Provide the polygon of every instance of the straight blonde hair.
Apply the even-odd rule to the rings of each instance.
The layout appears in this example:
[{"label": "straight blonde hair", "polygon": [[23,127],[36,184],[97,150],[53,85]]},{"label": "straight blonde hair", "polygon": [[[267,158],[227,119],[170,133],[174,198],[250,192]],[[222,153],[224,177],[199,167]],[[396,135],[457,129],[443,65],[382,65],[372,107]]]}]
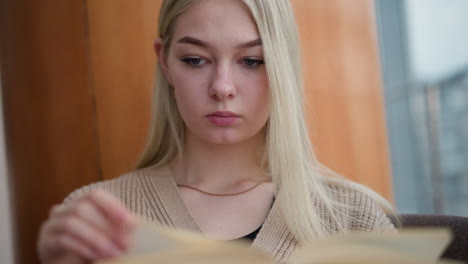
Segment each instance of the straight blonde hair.
[{"label": "straight blonde hair", "polygon": [[[262,40],[270,91],[271,105],[270,118],[266,125],[265,154],[266,173],[271,176],[275,189],[275,196],[290,231],[301,242],[325,237],[334,231],[345,232],[347,228],[343,225],[352,217],[343,213],[348,211],[349,205],[337,203],[332,197],[329,186],[336,185],[356,190],[365,194],[377,202],[390,212],[394,212],[392,206],[384,199],[370,189],[344,179],[321,164],[314,155],[308,133],[303,105],[303,86],[298,33],[293,11],[289,0],[242,0],[249,9],[256,24]],[[185,134],[185,127],[177,108],[172,90],[163,73],[161,66],[158,64],[154,94],[153,116],[149,140],[140,162],[138,168],[167,166],[177,157],[182,158]],[[163,41],[163,45],[167,50],[173,33],[173,26],[178,16],[199,0],[164,0],[161,10],[159,24],[159,35]],[[318,211],[312,204],[313,199],[320,202],[326,214],[330,216],[330,222],[325,223]]]}]

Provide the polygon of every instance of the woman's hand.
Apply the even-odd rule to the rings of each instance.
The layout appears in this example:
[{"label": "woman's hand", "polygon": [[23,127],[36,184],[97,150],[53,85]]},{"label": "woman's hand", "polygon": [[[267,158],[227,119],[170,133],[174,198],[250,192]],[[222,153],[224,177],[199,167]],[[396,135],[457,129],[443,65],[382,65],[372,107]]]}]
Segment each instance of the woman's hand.
[{"label": "woman's hand", "polygon": [[135,216],[131,213],[115,198],[110,194],[104,191],[98,190],[94,190],[73,201],[67,206],[61,205],[57,205],[52,208],[49,219],[42,225],[38,242],[38,251],[41,262],[45,264],[76,263],[87,263],[100,259],[116,257],[121,255],[127,250],[130,245],[137,221]]}]

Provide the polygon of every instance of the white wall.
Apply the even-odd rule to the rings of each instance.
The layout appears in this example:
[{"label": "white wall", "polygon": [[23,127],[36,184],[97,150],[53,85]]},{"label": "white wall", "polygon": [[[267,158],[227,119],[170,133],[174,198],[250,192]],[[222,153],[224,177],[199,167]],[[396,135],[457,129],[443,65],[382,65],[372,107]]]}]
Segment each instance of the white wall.
[{"label": "white wall", "polygon": [[2,96],[1,93],[2,92],[1,85],[1,75],[0,78],[0,263],[5,264],[13,264],[13,253],[11,225],[11,217],[9,193],[7,172],[6,165],[5,144],[4,137],[3,114]]},{"label": "white wall", "polygon": [[417,81],[433,81],[442,78],[464,66],[468,66],[468,0],[406,0],[405,8],[406,12],[409,48],[410,65],[413,78]]}]

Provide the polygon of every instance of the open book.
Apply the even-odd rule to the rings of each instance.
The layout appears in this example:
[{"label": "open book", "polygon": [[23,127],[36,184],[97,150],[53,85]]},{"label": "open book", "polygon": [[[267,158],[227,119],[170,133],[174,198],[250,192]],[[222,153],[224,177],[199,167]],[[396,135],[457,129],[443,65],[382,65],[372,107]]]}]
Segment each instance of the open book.
[{"label": "open book", "polygon": [[[296,250],[288,260],[287,264],[359,264],[374,263],[405,264],[456,263],[438,260],[441,254],[451,240],[451,233],[445,229],[414,229],[412,230],[405,230],[395,233],[378,234],[374,233],[351,233],[309,243]],[[188,264],[214,264],[249,263],[271,264],[275,262],[272,256],[258,249],[251,248],[248,243],[236,242],[223,242],[210,240],[196,234],[166,230],[143,222],[138,228],[133,246],[129,251],[127,255],[118,259],[102,261],[97,264],[148,264],[165,263]]]}]

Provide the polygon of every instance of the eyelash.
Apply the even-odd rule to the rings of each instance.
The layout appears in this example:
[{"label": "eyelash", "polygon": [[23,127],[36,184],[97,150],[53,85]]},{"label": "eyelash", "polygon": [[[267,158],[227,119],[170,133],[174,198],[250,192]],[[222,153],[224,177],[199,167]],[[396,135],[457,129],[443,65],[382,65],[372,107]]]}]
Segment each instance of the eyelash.
[{"label": "eyelash", "polygon": [[[244,66],[248,67],[249,68],[253,68],[260,67],[260,65],[264,65],[265,63],[266,62],[262,59],[252,58],[244,58],[246,59],[242,59]],[[256,65],[254,66],[250,66],[245,63],[248,61],[252,62]]]},{"label": "eyelash", "polygon": [[[245,67],[253,69],[265,64],[265,62],[263,59],[253,58],[245,58],[240,60]],[[206,60],[202,58],[198,57],[186,57],[179,59],[183,62],[193,67],[200,67],[206,63]],[[246,63],[247,61],[254,64],[255,65],[247,65]]]},{"label": "eyelash", "polygon": [[183,57],[185,58],[181,58],[180,60],[185,63],[193,67],[199,67],[204,64],[191,64],[197,61],[200,63],[200,62],[205,61],[205,62],[207,61],[199,57]]}]

